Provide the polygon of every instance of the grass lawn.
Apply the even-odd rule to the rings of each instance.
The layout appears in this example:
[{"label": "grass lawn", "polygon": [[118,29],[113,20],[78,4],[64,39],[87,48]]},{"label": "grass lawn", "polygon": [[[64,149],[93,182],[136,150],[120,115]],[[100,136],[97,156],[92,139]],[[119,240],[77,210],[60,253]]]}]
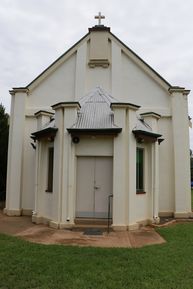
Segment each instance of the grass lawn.
[{"label": "grass lawn", "polygon": [[193,189],[191,189],[191,202],[192,212],[193,210]]},{"label": "grass lawn", "polygon": [[89,289],[93,288],[100,289],[124,289],[128,288],[133,289],[186,289],[193,288],[193,224],[190,223],[186,224],[180,224],[165,228],[158,229],[160,233],[168,242],[161,245],[148,246],[138,249],[109,249],[97,248],[73,247],[58,245],[43,245],[30,243],[16,238],[4,235],[0,235],[0,289],[27,289],[31,288],[38,289]]}]

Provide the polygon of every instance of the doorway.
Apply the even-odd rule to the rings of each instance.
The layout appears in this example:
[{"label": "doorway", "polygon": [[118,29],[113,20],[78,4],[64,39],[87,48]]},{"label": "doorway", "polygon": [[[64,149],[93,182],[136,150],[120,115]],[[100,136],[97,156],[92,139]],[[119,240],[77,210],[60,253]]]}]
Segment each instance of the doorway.
[{"label": "doorway", "polygon": [[77,185],[76,208],[76,218],[108,218],[108,197],[112,192],[113,163],[112,157],[77,157]]}]

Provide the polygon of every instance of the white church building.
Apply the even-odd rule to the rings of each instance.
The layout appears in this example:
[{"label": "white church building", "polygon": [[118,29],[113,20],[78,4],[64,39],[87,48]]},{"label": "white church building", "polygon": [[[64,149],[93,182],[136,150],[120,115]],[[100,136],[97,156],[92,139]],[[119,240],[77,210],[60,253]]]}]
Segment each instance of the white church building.
[{"label": "white church building", "polygon": [[137,229],[139,225],[154,222],[158,223],[161,216],[173,216],[177,218],[187,218],[191,216],[190,168],[189,139],[189,126],[187,97],[190,91],[185,88],[171,85],[112,33],[109,27],[102,25],[99,13],[99,24],[89,29],[89,32],[27,86],[14,88],[10,92],[12,98],[8,158],[7,187],[5,214],[12,216],[31,215],[34,223],[46,223],[55,228],[73,227],[80,223],[89,222],[91,225],[111,217],[112,228],[116,230]]}]

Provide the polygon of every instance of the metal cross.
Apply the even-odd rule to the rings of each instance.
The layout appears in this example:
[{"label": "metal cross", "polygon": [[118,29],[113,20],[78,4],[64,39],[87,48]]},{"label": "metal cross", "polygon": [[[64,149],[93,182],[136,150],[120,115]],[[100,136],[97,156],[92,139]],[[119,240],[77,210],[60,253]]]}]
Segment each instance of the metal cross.
[{"label": "metal cross", "polygon": [[99,13],[96,17],[95,15],[95,19],[98,19],[98,25],[101,25],[101,19],[105,19],[105,16],[101,15],[101,12],[99,12]]}]

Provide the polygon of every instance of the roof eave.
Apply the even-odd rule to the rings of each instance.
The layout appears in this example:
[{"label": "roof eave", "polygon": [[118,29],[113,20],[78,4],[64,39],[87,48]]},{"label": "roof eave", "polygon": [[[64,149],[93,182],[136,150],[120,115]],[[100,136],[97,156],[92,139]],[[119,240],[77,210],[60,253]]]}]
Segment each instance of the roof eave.
[{"label": "roof eave", "polygon": [[168,89],[168,90],[170,94],[175,93],[182,93],[184,95],[188,95],[190,92],[190,90],[186,89],[183,87],[175,86],[173,86]]},{"label": "roof eave", "polygon": [[140,116],[145,117],[149,117],[147,116],[152,117],[152,116],[158,119],[162,118],[161,117],[161,115],[157,113],[153,112],[144,112],[146,113],[141,113]]},{"label": "roof eave", "polygon": [[122,128],[102,128],[104,129],[98,128],[68,128],[67,130],[72,136],[83,135],[116,135],[122,131]]},{"label": "roof eave", "polygon": [[107,31],[110,32],[110,27],[109,27],[102,25],[96,25],[90,28],[88,28],[89,33],[95,31],[96,32],[101,31],[99,32],[103,31]]},{"label": "roof eave", "polygon": [[58,130],[59,129],[54,127],[50,127],[33,133],[32,132],[31,137],[36,140],[49,137],[54,138]]},{"label": "roof eave", "polygon": [[163,135],[155,133],[141,130],[134,130],[132,131],[135,136],[135,138],[136,138],[138,142],[155,142]]},{"label": "roof eave", "polygon": [[55,110],[59,108],[68,108],[66,107],[71,108],[69,107],[74,108],[80,109],[81,107],[80,103],[76,101],[66,101],[68,102],[63,102],[57,103],[51,106],[53,110]]},{"label": "roof eave", "polygon": [[132,109],[137,110],[141,107],[140,106],[135,104],[124,102],[113,102],[110,104],[110,108],[124,108],[128,109],[128,108]]},{"label": "roof eave", "polygon": [[12,90],[9,90],[9,92],[11,95],[15,95],[15,93],[24,93],[28,94],[29,90],[27,87],[16,87],[12,88]]}]

